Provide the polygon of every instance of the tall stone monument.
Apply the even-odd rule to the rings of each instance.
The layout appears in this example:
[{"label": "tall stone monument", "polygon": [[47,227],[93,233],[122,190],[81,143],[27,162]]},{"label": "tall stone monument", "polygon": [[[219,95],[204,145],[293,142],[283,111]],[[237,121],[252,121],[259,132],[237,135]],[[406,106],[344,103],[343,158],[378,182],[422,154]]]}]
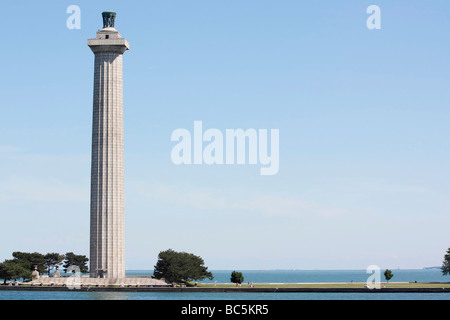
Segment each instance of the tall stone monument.
[{"label": "tall stone monument", "polygon": [[88,45],[95,55],[93,105],[92,163],[91,171],[90,244],[90,276],[96,278],[125,278],[124,210],[124,167],[123,144],[123,53],[129,49],[129,44],[114,27],[116,12],[107,11],[102,13],[103,21],[103,29],[97,32],[96,39],[88,39]]}]

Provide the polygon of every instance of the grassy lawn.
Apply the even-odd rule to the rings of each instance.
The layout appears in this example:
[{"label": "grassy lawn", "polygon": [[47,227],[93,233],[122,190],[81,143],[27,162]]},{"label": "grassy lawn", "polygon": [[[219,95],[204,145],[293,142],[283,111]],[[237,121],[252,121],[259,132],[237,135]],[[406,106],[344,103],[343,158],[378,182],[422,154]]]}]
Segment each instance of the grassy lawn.
[{"label": "grassy lawn", "polygon": [[[284,284],[254,284],[253,287],[256,288],[364,288],[366,283],[312,283],[291,284],[288,283]],[[397,283],[394,282],[386,284],[386,288],[450,288],[450,283],[441,283],[437,284],[431,283]],[[197,288],[198,287],[203,288],[236,288],[236,284],[198,284]],[[246,284],[242,284],[239,288],[250,288],[250,285]],[[382,283],[380,288],[383,288],[384,283]]]}]

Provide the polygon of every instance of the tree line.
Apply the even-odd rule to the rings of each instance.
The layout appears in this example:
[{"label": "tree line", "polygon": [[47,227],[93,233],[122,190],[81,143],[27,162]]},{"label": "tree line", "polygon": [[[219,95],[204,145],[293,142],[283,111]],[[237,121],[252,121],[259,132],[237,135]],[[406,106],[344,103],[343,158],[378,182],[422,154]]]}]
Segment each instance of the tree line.
[{"label": "tree line", "polygon": [[75,266],[79,267],[81,273],[88,273],[88,268],[87,263],[89,260],[86,256],[74,254],[72,251],[65,254],[53,253],[42,254],[37,252],[31,253],[17,251],[12,254],[13,258],[5,260],[3,263],[0,263],[0,279],[3,279],[5,284],[7,280],[15,280],[23,278],[24,281],[31,280],[33,271],[36,270],[41,274],[46,274],[50,275],[51,271],[57,267],[63,266],[64,272],[67,272],[68,267]]}]

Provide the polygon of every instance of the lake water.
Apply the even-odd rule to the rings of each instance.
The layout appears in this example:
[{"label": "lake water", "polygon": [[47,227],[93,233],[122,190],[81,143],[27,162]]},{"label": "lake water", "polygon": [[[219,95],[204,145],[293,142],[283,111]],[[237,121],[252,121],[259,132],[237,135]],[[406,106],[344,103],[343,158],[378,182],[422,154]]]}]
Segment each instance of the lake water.
[{"label": "lake water", "polygon": [[[370,274],[367,274],[366,270],[337,270],[333,271],[329,270],[251,270],[247,271],[243,270],[235,270],[243,273],[245,283],[249,282],[260,283],[329,283],[352,282],[366,282]],[[390,281],[399,282],[450,282],[450,276],[444,277],[439,269],[420,269],[418,270],[392,270],[394,276]],[[216,270],[212,272],[214,276],[213,280],[205,280],[200,282],[207,283],[230,283],[230,277],[232,270]],[[153,272],[147,271],[128,271],[127,276],[151,276]],[[381,280],[384,281],[383,270],[381,272]]]},{"label": "lake water", "polygon": [[[175,293],[160,293],[144,292],[140,293],[130,292],[110,292],[106,293],[73,291],[69,292],[39,292],[17,291],[10,292],[0,291],[0,300],[450,300],[450,293]],[[294,270],[255,270],[251,271],[237,270],[243,273],[245,282],[264,283],[308,283],[337,282],[366,282],[369,275],[365,270],[314,271]],[[435,269],[427,270],[392,270],[395,277],[390,281],[399,282],[450,282],[450,277],[444,277],[440,271]],[[229,283],[231,270],[221,270],[219,271],[211,271],[216,279],[203,281],[211,283]],[[127,276],[152,276],[152,271],[127,271]]]}]

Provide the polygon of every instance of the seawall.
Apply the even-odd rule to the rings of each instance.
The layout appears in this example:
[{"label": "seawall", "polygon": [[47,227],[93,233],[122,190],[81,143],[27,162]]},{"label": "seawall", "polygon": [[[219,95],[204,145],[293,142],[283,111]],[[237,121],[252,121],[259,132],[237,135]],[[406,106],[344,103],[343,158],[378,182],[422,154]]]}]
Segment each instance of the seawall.
[{"label": "seawall", "polygon": [[191,292],[214,293],[236,293],[240,292],[251,293],[324,293],[328,292],[331,293],[450,293],[450,288],[389,288],[373,289],[373,290],[365,288],[200,288],[190,287],[184,288],[162,287],[127,287],[123,288],[111,287],[82,287],[78,289],[71,289],[67,287],[51,286],[32,286],[0,286],[0,291],[38,291],[71,292],[156,292]]}]

